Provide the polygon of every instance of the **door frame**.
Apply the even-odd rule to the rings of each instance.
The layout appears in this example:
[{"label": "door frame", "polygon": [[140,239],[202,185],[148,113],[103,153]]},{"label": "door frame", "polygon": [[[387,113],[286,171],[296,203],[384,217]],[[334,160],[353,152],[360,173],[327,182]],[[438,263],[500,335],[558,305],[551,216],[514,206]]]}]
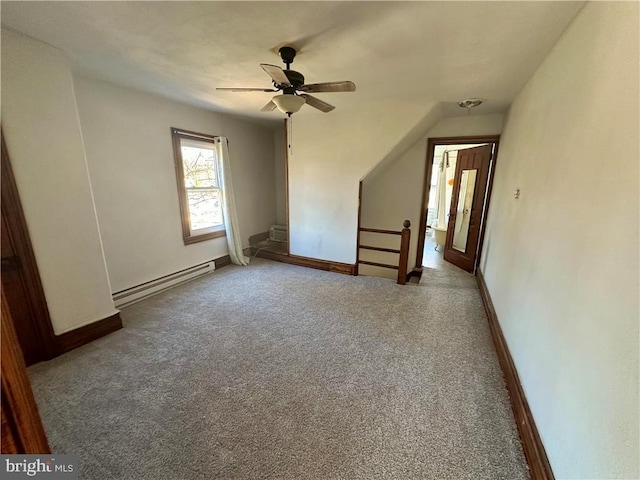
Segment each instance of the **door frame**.
[{"label": "door frame", "polygon": [[4,289],[1,289],[1,341],[2,345],[1,354],[2,428],[2,454],[47,454],[51,452],[45,431],[43,427],[31,386],[7,301],[5,296]]},{"label": "door frame", "polygon": [[500,135],[488,135],[482,136],[440,137],[427,138],[427,150],[425,164],[425,174],[423,184],[423,189],[420,208],[420,221],[418,233],[418,240],[416,260],[414,271],[422,272],[422,264],[425,241],[426,241],[426,219],[428,208],[428,202],[431,184],[432,169],[435,150],[435,146],[450,145],[461,145],[483,143],[493,143],[494,147],[489,168],[489,176],[487,186],[487,192],[483,208],[481,222],[478,246],[473,272],[475,273],[476,269],[481,257],[484,240],[486,221],[492,191],[495,168],[498,154]]},{"label": "door frame", "polygon": [[0,129],[1,145],[1,196],[2,208],[5,212],[10,231],[14,241],[16,250],[20,259],[26,285],[27,301],[33,310],[33,323],[34,333],[38,342],[40,356],[39,361],[51,359],[59,354],[57,340],[53,328],[47,304],[27,226],[9,156],[3,133]]},{"label": "door frame", "polygon": [[287,240],[286,239],[287,245],[286,247],[287,255],[290,255],[290,220],[289,197],[289,143],[291,140],[289,136],[289,123],[290,117],[283,120],[284,132],[284,138],[285,156],[284,160],[285,176],[285,212]]}]

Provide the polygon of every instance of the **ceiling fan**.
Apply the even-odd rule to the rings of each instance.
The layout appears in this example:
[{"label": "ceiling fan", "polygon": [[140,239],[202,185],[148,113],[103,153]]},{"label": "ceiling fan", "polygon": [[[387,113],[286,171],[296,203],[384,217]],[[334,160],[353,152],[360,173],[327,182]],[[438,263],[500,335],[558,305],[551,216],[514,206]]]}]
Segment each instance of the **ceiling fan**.
[{"label": "ceiling fan", "polygon": [[253,91],[270,92],[282,92],[282,94],[274,96],[260,111],[267,112],[272,111],[276,108],[290,116],[294,113],[298,112],[304,103],[326,113],[331,111],[336,107],[309,94],[310,93],[335,92],[351,92],[357,90],[355,85],[352,81],[329,82],[310,84],[305,84],[303,75],[299,72],[290,69],[290,65],[293,61],[297,52],[293,47],[284,46],[279,49],[279,54],[286,66],[285,70],[278,66],[269,64],[260,64],[264,71],[272,78],[273,88],[216,88],[216,90],[227,90],[237,92],[249,92]]}]

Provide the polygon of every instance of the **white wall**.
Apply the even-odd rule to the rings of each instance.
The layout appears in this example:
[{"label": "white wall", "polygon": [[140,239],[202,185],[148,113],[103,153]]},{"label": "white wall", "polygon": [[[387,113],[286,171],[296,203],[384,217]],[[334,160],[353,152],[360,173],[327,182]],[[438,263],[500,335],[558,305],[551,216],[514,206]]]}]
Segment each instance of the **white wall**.
[{"label": "white wall", "polygon": [[276,220],[276,210],[273,130],[231,117],[93,79],[75,77],[78,105],[106,258],[113,291],[118,291],[208,260],[228,254],[226,239],[220,238],[184,246],[182,235],[170,127],[228,137],[237,210],[243,246],[249,246],[248,237],[267,230]]},{"label": "white wall", "polygon": [[287,225],[287,217],[286,213],[287,209],[286,202],[287,177],[286,166],[286,149],[285,126],[283,121],[280,126],[274,130],[275,183],[276,207],[276,221],[278,225]]},{"label": "white wall", "polygon": [[[416,257],[422,193],[426,161],[426,141],[421,140],[415,144],[381,174],[375,176],[370,181],[368,176],[363,181],[362,209],[361,222],[363,227],[396,230],[401,230],[403,221],[407,218],[411,223],[411,237],[408,267],[410,271],[414,267]],[[399,248],[399,237],[381,235],[363,234],[361,243],[392,248]],[[398,262],[398,255],[381,253],[370,251],[360,251],[362,259],[394,264]],[[362,265],[359,274],[396,278],[397,271]]]},{"label": "white wall", "polygon": [[65,54],[59,50],[14,32],[2,29],[2,124],[47,302],[55,334],[59,334],[115,314],[100,238],[75,101],[72,77]]},{"label": "white wall", "polygon": [[377,105],[347,109],[337,109],[328,114],[313,114],[294,116],[293,139],[293,153],[289,158],[289,201],[291,254],[346,263],[355,263],[359,180],[372,168],[384,158],[404,136],[430,112],[434,105],[388,105],[380,101]]},{"label": "white wall", "polygon": [[[441,119],[425,133],[405,152],[393,161],[371,171],[363,181],[362,215],[361,220],[363,227],[400,230],[404,219],[410,219],[412,234],[409,253],[409,269],[414,268],[417,253],[418,233],[427,154],[427,138],[442,137],[500,134],[503,117],[499,114],[445,118]],[[364,265],[360,269],[361,274],[394,278],[397,272]],[[363,259],[393,263],[397,260],[397,255],[381,254],[374,252],[361,252]],[[373,239],[374,245],[397,248],[398,240],[377,235]],[[362,238],[368,241],[369,237]]]},{"label": "white wall", "polygon": [[499,134],[502,130],[504,118],[504,114],[496,113],[498,114],[478,115],[468,115],[444,118],[432,129],[428,133],[427,138],[450,137],[490,135]]},{"label": "white wall", "polygon": [[[502,136],[481,269],[556,477],[560,479],[639,479],[639,253],[639,48],[639,3],[594,2],[585,7],[513,103]],[[513,199],[514,189],[521,188],[521,199]]]}]

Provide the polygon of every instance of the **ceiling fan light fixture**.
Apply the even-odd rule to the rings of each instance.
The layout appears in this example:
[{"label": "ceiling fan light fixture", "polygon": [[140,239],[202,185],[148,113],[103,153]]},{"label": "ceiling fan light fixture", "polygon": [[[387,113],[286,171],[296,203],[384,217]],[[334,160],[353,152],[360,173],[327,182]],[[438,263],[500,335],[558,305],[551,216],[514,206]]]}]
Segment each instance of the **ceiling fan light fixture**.
[{"label": "ceiling fan light fixture", "polygon": [[467,98],[469,99],[465,99],[458,102],[458,106],[462,108],[466,108],[467,110],[467,114],[469,115],[472,108],[476,107],[482,104],[483,100],[479,98]]},{"label": "ceiling fan light fixture", "polygon": [[334,110],[334,106],[309,94],[312,93],[335,92],[352,92],[356,91],[356,85],[350,81],[326,82],[305,84],[304,76],[299,72],[289,69],[296,54],[295,48],[288,46],[284,46],[279,49],[280,56],[287,67],[286,71],[276,65],[261,63],[261,67],[271,78],[273,88],[252,88],[242,87],[238,88],[228,87],[217,87],[216,90],[222,90],[244,92],[260,91],[265,92],[282,92],[267,103],[260,111],[270,112],[277,108],[288,116],[298,112],[305,103],[311,107],[326,113]]},{"label": "ceiling fan light fixture", "polygon": [[290,115],[299,111],[306,101],[303,97],[296,95],[286,94],[274,96],[272,100],[281,112]]},{"label": "ceiling fan light fixture", "polygon": [[458,102],[458,105],[463,108],[472,108],[478,106],[483,103],[483,100],[478,98],[472,98],[468,99],[465,99]]}]

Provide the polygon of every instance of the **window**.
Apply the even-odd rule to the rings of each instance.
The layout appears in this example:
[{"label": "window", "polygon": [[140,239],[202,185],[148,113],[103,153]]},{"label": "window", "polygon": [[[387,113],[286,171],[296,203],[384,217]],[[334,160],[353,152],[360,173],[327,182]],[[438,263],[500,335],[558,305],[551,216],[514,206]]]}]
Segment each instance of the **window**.
[{"label": "window", "polygon": [[219,174],[219,165],[214,143],[216,137],[172,128],[172,137],[182,225],[184,243],[189,244],[214,238],[225,236],[222,211],[222,192]]}]

